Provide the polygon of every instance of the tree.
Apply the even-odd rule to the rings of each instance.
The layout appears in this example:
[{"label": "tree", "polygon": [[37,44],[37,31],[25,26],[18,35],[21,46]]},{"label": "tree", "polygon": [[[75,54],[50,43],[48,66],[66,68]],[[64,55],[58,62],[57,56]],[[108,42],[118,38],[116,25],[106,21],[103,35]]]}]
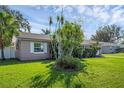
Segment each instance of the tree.
[{"label": "tree", "polygon": [[22,31],[26,32],[30,32],[31,27],[30,26],[29,21],[28,23],[27,19],[24,18],[22,14],[18,11],[12,10],[7,6],[2,5],[1,7],[0,5],[0,11],[4,11],[12,15],[14,18],[19,24],[19,29],[17,29],[21,32],[24,32]]},{"label": "tree", "polygon": [[76,58],[73,57],[73,53],[74,49],[78,46],[80,46],[80,45],[83,41],[84,36],[83,35],[83,31],[81,27],[81,24],[79,22],[75,22],[65,21],[63,13],[63,8],[62,11],[60,15],[56,16],[55,27],[55,31],[52,32],[51,29],[53,22],[51,15],[49,18],[49,26],[51,42],[51,48],[52,46],[51,50],[53,50],[53,54],[56,60],[56,62],[55,66],[57,69],[61,68],[59,69],[78,70],[82,68],[82,64],[80,63],[80,59]]},{"label": "tree", "polygon": [[10,45],[11,45],[11,43],[13,36],[15,36],[19,34],[19,32],[25,31],[26,32],[30,32],[30,27],[29,23],[23,16],[19,11],[12,10],[7,6],[0,6],[0,46],[2,58],[3,60],[5,59],[4,56],[4,48]]},{"label": "tree", "polygon": [[0,12],[0,46],[2,58],[3,61],[5,59],[4,54],[4,48],[5,46],[9,46],[11,43],[13,36],[14,35],[18,35],[19,34],[18,30],[19,28],[19,24],[14,18],[12,15],[4,11]]},{"label": "tree", "polygon": [[54,45],[53,49],[54,48],[56,49],[57,47],[57,51],[54,51],[57,53],[55,53],[57,58],[56,59],[63,57],[64,55],[67,56],[65,55],[70,56],[72,56],[72,53],[74,49],[82,43],[83,39],[83,32],[81,28],[80,24],[76,23],[76,22],[74,23],[66,21],[61,28],[60,28],[56,31],[54,32],[53,36],[52,41]]},{"label": "tree", "polygon": [[49,30],[51,33],[51,26],[53,23],[51,15],[49,18]]},{"label": "tree", "polygon": [[46,27],[46,29],[41,29],[41,30],[45,35],[49,35],[50,33],[50,29],[49,31]]},{"label": "tree", "polygon": [[66,21],[63,26],[61,30],[60,31],[61,43],[62,41],[62,47],[63,55],[67,55],[72,56],[72,53],[74,49],[78,46],[80,46],[80,45],[83,41],[83,32],[81,28],[80,24],[76,23],[77,22],[74,23]]},{"label": "tree", "polygon": [[99,30],[97,30],[95,35],[92,35],[91,40],[99,41],[104,42],[119,42],[119,41],[121,37],[121,31],[122,33],[121,27],[120,27],[116,25],[109,25],[105,26],[102,26],[97,29]]}]

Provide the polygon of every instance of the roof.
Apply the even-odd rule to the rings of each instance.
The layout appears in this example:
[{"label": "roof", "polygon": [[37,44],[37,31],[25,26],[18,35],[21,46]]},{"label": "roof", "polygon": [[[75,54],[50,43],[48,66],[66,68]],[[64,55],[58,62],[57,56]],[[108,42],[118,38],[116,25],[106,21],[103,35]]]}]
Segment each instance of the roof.
[{"label": "roof", "polygon": [[[41,40],[50,41],[50,39],[49,35],[40,34],[32,33],[21,32],[19,36],[17,38],[21,39],[22,40]],[[119,45],[115,43],[105,42],[100,42],[98,43],[102,46],[117,46]],[[97,41],[88,40],[84,40],[81,45],[91,45],[95,43],[97,43]],[[124,45],[120,45],[123,47],[124,47]]]},{"label": "roof", "polygon": [[119,46],[117,43],[105,42],[98,42],[103,46]]},{"label": "roof", "polygon": [[38,34],[32,33],[21,32],[19,36],[16,38],[26,40],[28,39],[29,40],[45,40],[49,41],[50,39],[49,35]]},{"label": "roof", "polygon": [[91,45],[97,43],[96,41],[88,40],[84,40],[81,45]]},{"label": "roof", "polygon": [[[98,43],[102,46],[119,46],[119,45],[115,43],[105,42],[100,42]],[[82,45],[91,45],[97,43],[97,41],[88,40],[84,40],[82,43]]]}]

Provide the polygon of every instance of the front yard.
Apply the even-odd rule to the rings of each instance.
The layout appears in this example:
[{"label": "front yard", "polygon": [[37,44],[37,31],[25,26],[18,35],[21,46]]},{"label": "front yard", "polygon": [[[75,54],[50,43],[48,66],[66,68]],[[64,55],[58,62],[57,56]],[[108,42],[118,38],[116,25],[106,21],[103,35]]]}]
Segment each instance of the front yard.
[{"label": "front yard", "polygon": [[82,62],[86,62],[84,63],[88,66],[85,67],[85,71],[73,72],[62,72],[51,69],[52,65],[56,62],[52,61],[45,61],[21,62],[14,60],[7,60],[4,62],[0,63],[0,87],[42,87],[85,87],[90,88],[94,87],[94,88],[98,87],[103,88],[111,87],[113,88],[120,87],[120,88],[124,87],[124,54],[122,53],[118,54],[104,54],[102,58],[88,58],[82,59]]}]

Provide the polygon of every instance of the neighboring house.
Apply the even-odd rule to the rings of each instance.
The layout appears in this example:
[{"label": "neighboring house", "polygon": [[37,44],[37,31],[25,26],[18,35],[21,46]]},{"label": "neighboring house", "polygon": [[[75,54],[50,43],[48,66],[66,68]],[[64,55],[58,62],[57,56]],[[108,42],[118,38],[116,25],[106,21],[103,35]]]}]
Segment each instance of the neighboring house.
[{"label": "neighboring house", "polygon": [[[102,48],[98,51],[97,55],[104,54],[116,53],[116,50],[121,47],[123,47],[124,49],[124,45],[121,45],[121,46],[115,43],[103,42],[99,42],[99,46]],[[83,48],[89,48],[90,46],[91,45],[97,43],[96,41],[86,40],[85,41],[84,40],[82,44]]]},{"label": "neighboring house", "polygon": [[[86,40],[85,39],[81,45],[84,49],[89,48],[90,48],[90,46],[97,43],[96,41]],[[101,50],[98,50],[96,54],[96,56],[102,55],[101,54]],[[100,46],[101,46],[101,45],[100,44]]]},{"label": "neighboring house", "polygon": [[120,45],[115,43],[103,42],[99,42],[101,46],[101,53],[104,54],[116,53],[118,51],[116,50],[120,48]]},{"label": "neighboring house", "polygon": [[[32,33],[28,33],[22,32],[16,39],[16,58],[20,60],[34,60],[47,59],[51,58],[50,53],[50,37],[48,35],[36,34]],[[114,53],[116,52],[116,48],[117,50],[120,46],[114,43],[103,42],[99,42],[101,48],[97,53],[97,55],[99,55],[103,53]],[[82,44],[81,44],[83,48],[87,48],[91,46],[90,45],[97,43],[96,41],[86,40],[85,41],[84,40]],[[122,47],[124,46],[122,45],[121,45]]]},{"label": "neighboring house", "polygon": [[21,33],[17,38],[16,43],[16,58],[20,60],[36,60],[45,59],[49,59],[50,57],[50,51],[49,47],[50,39],[48,35],[35,34],[31,33],[26,33],[25,32]]}]

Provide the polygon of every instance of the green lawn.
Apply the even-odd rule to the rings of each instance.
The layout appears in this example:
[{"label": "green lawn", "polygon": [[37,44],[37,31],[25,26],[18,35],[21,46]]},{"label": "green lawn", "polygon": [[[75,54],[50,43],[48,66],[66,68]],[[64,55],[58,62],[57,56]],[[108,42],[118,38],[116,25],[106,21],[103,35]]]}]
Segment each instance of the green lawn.
[{"label": "green lawn", "polygon": [[124,57],[124,53],[117,53],[113,54],[103,54],[104,57],[112,57],[110,56],[115,57]]},{"label": "green lawn", "polygon": [[7,60],[1,63],[0,61],[0,87],[42,87],[85,87],[90,88],[94,87],[107,88],[107,87],[118,88],[116,87],[123,88],[124,86],[124,59],[122,58],[107,57],[110,55],[124,57],[124,54],[122,53],[119,54],[104,54],[104,57],[100,58],[88,58],[82,59],[82,63],[83,61],[87,66],[86,68],[85,66],[85,71],[73,72],[64,72],[56,71],[52,69],[51,68],[54,63],[54,61],[41,61],[25,62],[21,62],[14,60]]}]

